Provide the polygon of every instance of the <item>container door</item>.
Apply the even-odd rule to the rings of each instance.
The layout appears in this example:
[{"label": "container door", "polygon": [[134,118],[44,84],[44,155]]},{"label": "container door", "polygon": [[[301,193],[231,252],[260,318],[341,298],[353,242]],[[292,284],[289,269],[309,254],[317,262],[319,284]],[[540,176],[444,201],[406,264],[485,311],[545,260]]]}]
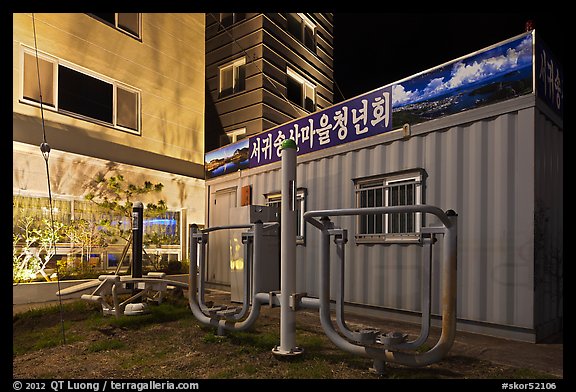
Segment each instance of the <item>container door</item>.
[{"label": "container door", "polygon": [[[219,230],[209,234],[207,265],[207,274],[206,281],[211,283],[230,285],[230,251],[229,247],[230,241],[230,230]],[[211,201],[209,222],[210,227],[230,225],[229,210],[236,207],[237,203],[236,187],[217,191],[213,195],[213,200]]]}]

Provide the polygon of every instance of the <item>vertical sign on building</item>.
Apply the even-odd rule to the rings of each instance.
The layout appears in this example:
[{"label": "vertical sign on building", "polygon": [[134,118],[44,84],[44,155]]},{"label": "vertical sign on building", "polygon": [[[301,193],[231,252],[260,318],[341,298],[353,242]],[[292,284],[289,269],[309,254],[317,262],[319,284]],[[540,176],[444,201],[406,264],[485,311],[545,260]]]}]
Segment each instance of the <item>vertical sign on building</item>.
[{"label": "vertical sign on building", "polygon": [[562,66],[548,47],[542,40],[536,37],[535,70],[535,75],[537,90],[537,96],[541,99],[560,116],[563,117],[563,112],[564,106],[563,102],[564,90],[564,83],[563,70]]}]

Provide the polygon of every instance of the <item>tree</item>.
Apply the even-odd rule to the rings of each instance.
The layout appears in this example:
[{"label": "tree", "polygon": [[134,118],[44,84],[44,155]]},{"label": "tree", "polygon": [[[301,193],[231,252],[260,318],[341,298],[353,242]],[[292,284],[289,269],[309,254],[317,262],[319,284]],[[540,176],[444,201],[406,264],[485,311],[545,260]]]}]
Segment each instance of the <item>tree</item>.
[{"label": "tree", "polygon": [[[99,223],[102,228],[102,234],[106,235],[109,239],[109,243],[113,242],[117,239],[121,239],[126,242],[119,262],[116,271],[118,273],[125,259],[132,242],[132,231],[129,223],[127,229],[122,228],[125,222],[131,222],[133,203],[133,199],[137,196],[143,196],[153,193],[158,193],[162,190],[164,185],[161,183],[154,184],[149,181],[144,181],[141,187],[132,183],[127,183],[122,175],[117,173],[107,178],[103,174],[98,173],[88,186],[88,191],[85,196],[85,199],[95,203],[105,211],[110,212],[110,217],[101,219]],[[161,199],[154,203],[147,203],[144,212],[144,216],[157,216],[167,211],[167,206],[165,201]]]},{"label": "tree", "polygon": [[[79,268],[83,271],[89,263],[93,247],[104,248],[107,246],[107,241],[105,236],[98,228],[97,222],[91,221],[82,218],[72,220],[69,225],[64,226],[63,231],[66,237],[68,237],[73,253],[77,252],[77,247],[79,247],[80,255],[80,259],[83,261]],[[68,270],[71,267],[65,259],[59,264]],[[75,265],[72,265],[73,269],[77,269]]]},{"label": "tree", "polygon": [[[63,222],[52,222],[47,219],[43,219],[39,224],[32,217],[26,216],[20,219],[19,224],[23,234],[13,233],[13,281],[17,282],[30,280],[36,278],[38,274],[42,275],[46,281],[51,281],[45,270],[46,266],[50,260],[56,253],[56,244],[59,240],[64,226]],[[19,249],[18,243],[24,242],[23,246]]]}]

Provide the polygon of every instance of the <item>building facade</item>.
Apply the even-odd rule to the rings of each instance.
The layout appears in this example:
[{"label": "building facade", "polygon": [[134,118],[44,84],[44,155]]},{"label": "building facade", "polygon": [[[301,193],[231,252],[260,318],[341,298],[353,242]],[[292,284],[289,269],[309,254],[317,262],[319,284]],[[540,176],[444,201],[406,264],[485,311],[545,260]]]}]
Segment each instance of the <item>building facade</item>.
[{"label": "building facade", "polygon": [[[121,174],[130,183],[141,184],[145,181],[164,184],[163,191],[143,203],[165,200],[169,209],[177,218],[179,231],[185,234],[186,222],[204,222],[204,130],[205,14],[107,13],[93,14],[71,13],[14,13],[13,18],[13,194],[24,206],[28,199],[44,199],[48,197],[47,173],[40,146],[45,140],[51,147],[48,162],[51,194],[60,211],[66,211],[67,219],[73,219],[82,203],[88,184],[98,174],[104,175]],[[185,235],[180,235],[179,259],[185,254]]]},{"label": "building facade", "polygon": [[211,150],[331,105],[334,99],[333,66],[333,14],[327,13],[207,13],[206,21],[206,151]]}]

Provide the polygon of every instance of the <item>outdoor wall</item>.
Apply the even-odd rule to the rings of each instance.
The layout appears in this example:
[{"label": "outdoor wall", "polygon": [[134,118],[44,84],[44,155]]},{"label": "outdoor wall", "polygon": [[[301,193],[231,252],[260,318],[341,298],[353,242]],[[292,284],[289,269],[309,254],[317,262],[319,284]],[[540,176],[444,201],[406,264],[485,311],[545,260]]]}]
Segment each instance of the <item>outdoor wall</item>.
[{"label": "outdoor wall", "polygon": [[[86,191],[86,184],[98,173],[120,173],[129,182],[140,185],[144,180],[165,185],[161,195],[152,195],[153,202],[164,199],[172,211],[186,210],[181,219],[183,227],[190,221],[202,224],[204,220],[204,131],[205,16],[200,13],[145,13],[140,15],[141,29],[140,38],[134,37],[85,13],[14,13],[13,21],[13,194],[43,196],[48,196],[47,175],[39,147],[45,137],[52,150],[49,159],[51,190],[53,196],[71,199],[82,199]],[[73,65],[73,69],[95,79],[105,77],[108,83],[117,82],[135,89],[140,95],[139,113],[141,126],[139,132],[130,132],[80,116],[40,106],[22,98],[24,48],[33,53],[48,56],[65,66]],[[44,86],[42,92],[46,93],[48,86]]]},{"label": "outdoor wall", "polygon": [[[535,329],[544,317],[544,310],[535,309],[534,304],[549,304],[549,297],[543,297],[535,288],[535,282],[543,272],[534,268],[534,217],[536,185],[541,183],[541,173],[535,173],[535,143],[541,140],[546,129],[535,130],[535,97],[530,95],[413,126],[410,137],[405,138],[397,131],[298,157],[297,186],[307,188],[306,211],[355,207],[353,179],[421,167],[426,173],[424,196],[426,204],[458,212],[458,309],[459,329],[485,333],[531,341],[536,340]],[[353,218],[334,218],[338,226],[348,229],[345,300],[350,303],[396,311],[420,312],[420,278],[421,248],[417,245],[374,245],[356,244],[354,240],[355,225]],[[265,204],[264,194],[280,190],[280,164],[276,162],[257,168],[244,170],[218,178],[207,180],[208,209],[212,195],[220,189],[252,185],[252,204]],[[306,231],[306,245],[297,248],[297,290],[312,296],[318,296],[319,231],[308,224]],[[439,253],[435,253],[433,268],[434,291],[432,304],[433,314],[439,315]],[[558,136],[545,136],[556,141],[552,150],[541,144],[542,156],[552,156],[562,141]],[[335,289],[334,262],[331,289]],[[425,225],[434,225],[434,219],[426,219]],[[562,209],[557,206],[551,206],[556,213]]]},{"label": "outdoor wall", "polygon": [[564,178],[563,167],[563,131],[559,124],[537,109],[535,115],[536,126],[535,141],[535,162],[534,166],[535,184],[535,289],[535,317],[539,335],[546,336],[552,332],[562,328],[563,312],[563,230],[564,226],[563,219],[563,182]]},{"label": "outdoor wall", "polygon": [[[204,156],[204,14],[179,13],[175,14],[158,13],[142,14],[141,21],[142,26],[141,41],[129,36],[87,14],[79,13],[35,13],[34,18],[36,38],[35,44],[32,14],[16,13],[13,18],[13,113],[18,115],[40,117],[38,107],[20,103],[22,45],[36,50],[41,54],[46,54],[83,68],[88,72],[110,78],[139,90],[141,95],[141,135],[125,132],[44,109],[45,121],[61,124],[52,133],[62,132],[66,135],[63,141],[68,151],[77,152],[85,140],[103,141],[137,150],[181,160],[194,164],[202,165]],[[39,128],[27,130],[41,138],[41,132]],[[92,151],[93,156],[107,152]],[[153,167],[153,162],[145,163]]]},{"label": "outdoor wall", "polygon": [[[187,222],[194,222],[200,224],[204,223],[204,180],[189,177],[175,174],[92,158],[56,150],[52,150],[49,157],[50,185],[53,198],[58,198],[82,200],[90,181],[94,179],[97,174],[122,174],[127,182],[137,185],[142,185],[145,180],[154,183],[161,183],[165,186],[160,193],[152,193],[147,195],[140,200],[144,203],[156,203],[161,199],[166,201],[168,209],[174,211],[183,211],[182,218],[182,229],[186,230]],[[38,146],[31,146],[23,143],[13,142],[13,194],[27,196],[46,196],[48,192],[48,182],[45,163]],[[186,243],[182,243],[182,254],[186,255]]]}]

